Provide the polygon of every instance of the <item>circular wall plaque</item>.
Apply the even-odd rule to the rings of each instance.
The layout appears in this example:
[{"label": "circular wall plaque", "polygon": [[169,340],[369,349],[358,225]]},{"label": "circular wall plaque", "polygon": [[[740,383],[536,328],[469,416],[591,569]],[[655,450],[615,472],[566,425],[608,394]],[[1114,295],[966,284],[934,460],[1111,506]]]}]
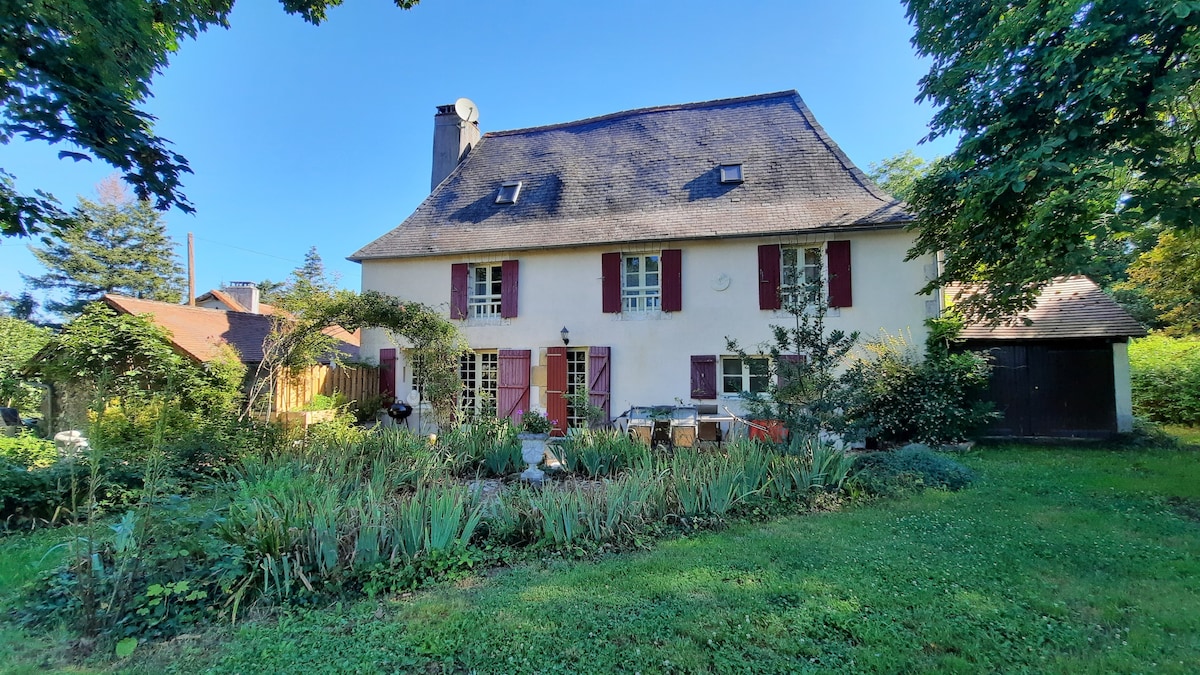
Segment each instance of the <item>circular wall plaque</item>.
[{"label": "circular wall plaque", "polygon": [[731,279],[727,273],[720,273],[713,278],[712,285],[713,290],[718,291],[724,291],[731,285]]}]

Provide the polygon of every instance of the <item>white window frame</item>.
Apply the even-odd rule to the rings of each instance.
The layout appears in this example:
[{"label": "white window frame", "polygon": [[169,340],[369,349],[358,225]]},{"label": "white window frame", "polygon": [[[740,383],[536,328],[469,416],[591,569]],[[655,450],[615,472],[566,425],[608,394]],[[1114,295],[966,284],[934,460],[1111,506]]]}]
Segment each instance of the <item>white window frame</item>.
[{"label": "white window frame", "polygon": [[787,306],[800,302],[803,297],[805,286],[816,281],[824,281],[824,263],[825,253],[823,245],[798,245],[781,247],[780,275],[780,291],[783,304]]},{"label": "white window frame", "polygon": [[581,394],[588,395],[588,350],[584,348],[568,348],[566,355],[567,381],[566,391],[568,406],[568,413],[567,428],[587,428],[587,409],[578,409],[571,403],[572,398]]},{"label": "white window frame", "polygon": [[[621,277],[622,311],[632,313],[661,311],[662,287],[662,257],[660,252],[621,254]],[[637,260],[637,270],[630,272],[630,261]],[[655,269],[648,272],[651,260]]]},{"label": "white window frame", "polygon": [[[744,391],[754,395],[765,395],[770,385],[770,359],[766,356],[747,355],[745,360],[735,356],[721,356],[720,361],[720,371],[718,375],[720,379],[719,397],[727,398],[740,397]],[[728,386],[730,378],[738,378],[738,391],[731,391]],[[753,373],[749,362],[761,363],[762,373]],[[727,365],[738,364],[737,373],[731,373]],[[754,383],[755,379],[759,380],[759,390],[755,391]]]},{"label": "white window frame", "polygon": [[[481,263],[468,266],[468,277],[467,318],[474,319],[493,318],[501,316],[503,283],[502,272],[502,263]],[[477,278],[481,271],[485,277],[482,281]]]},{"label": "white window frame", "polygon": [[495,418],[497,414],[498,380],[499,371],[498,364],[498,350],[481,350],[465,353],[460,358],[459,372],[462,383],[459,399],[459,410],[466,420]]}]

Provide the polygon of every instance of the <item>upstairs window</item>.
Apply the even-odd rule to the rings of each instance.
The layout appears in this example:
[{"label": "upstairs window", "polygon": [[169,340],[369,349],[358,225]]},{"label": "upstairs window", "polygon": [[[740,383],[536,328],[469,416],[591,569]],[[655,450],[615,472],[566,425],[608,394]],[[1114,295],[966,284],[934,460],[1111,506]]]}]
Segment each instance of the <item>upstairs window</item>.
[{"label": "upstairs window", "polygon": [[744,181],[742,164],[738,163],[720,164],[720,182],[724,184],[732,184],[741,183]]},{"label": "upstairs window", "polygon": [[635,312],[657,311],[661,309],[661,289],[660,258],[659,254],[647,255],[622,255],[622,311]]},{"label": "upstairs window", "polygon": [[499,263],[456,263],[451,266],[450,318],[459,320],[472,319],[514,319],[518,313],[518,294],[519,260],[506,260]]},{"label": "upstairs window", "polygon": [[780,292],[785,305],[790,305],[803,303],[805,286],[821,281],[822,269],[822,253],[820,248],[814,247],[784,247],[781,252],[781,279]]},{"label": "upstairs window", "polygon": [[468,318],[484,318],[497,317],[501,315],[503,269],[501,264],[484,264],[471,266],[470,274],[471,278],[467,301]]}]

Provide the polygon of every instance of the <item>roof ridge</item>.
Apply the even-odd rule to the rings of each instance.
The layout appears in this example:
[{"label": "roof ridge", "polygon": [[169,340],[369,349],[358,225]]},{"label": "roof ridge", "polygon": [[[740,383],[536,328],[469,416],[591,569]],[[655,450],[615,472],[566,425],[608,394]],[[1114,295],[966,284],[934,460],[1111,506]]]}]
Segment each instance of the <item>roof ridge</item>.
[{"label": "roof ridge", "polygon": [[653,106],[622,111],[571,121],[517,129],[486,132],[480,139],[492,136],[507,136],[565,128],[637,115],[714,107],[767,99],[791,97],[799,97],[798,91],[794,89],[762,94],[687,103]]}]

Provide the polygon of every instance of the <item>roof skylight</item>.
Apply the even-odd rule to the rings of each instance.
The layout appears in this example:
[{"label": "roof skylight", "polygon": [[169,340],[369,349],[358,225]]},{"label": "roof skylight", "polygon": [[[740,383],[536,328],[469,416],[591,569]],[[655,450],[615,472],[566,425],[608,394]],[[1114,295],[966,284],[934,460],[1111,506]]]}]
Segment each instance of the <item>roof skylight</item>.
[{"label": "roof skylight", "polygon": [[505,181],[498,191],[495,203],[500,204],[513,204],[517,202],[522,185],[522,181]]},{"label": "roof skylight", "polygon": [[744,181],[743,172],[743,167],[741,163],[720,164],[720,183],[741,183]]}]

